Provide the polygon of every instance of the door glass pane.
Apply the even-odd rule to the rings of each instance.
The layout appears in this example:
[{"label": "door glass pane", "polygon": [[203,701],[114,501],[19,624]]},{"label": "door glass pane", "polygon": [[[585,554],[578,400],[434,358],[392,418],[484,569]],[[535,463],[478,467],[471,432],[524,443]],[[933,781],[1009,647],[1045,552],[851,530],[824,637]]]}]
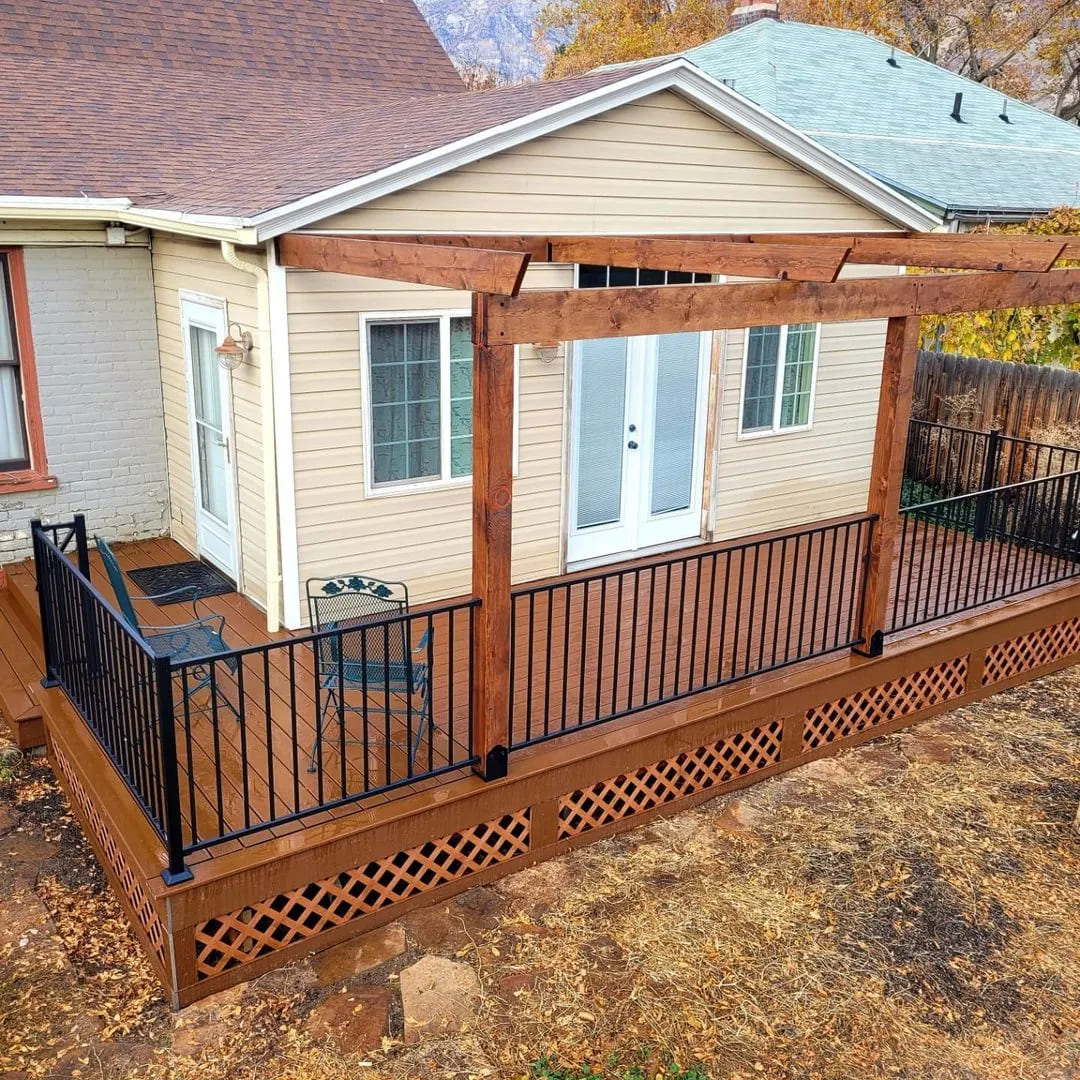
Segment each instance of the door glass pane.
[{"label": "door glass pane", "polygon": [[219,370],[214,352],[217,342],[215,333],[203,327],[191,325],[189,329],[194,386],[194,394],[196,418],[220,431],[222,427],[222,417]]},{"label": "door glass pane", "polygon": [[414,479],[439,477],[441,473],[441,398],[440,329],[438,320],[371,324],[368,336],[372,415],[371,431],[373,480],[377,484]]},{"label": "door glass pane", "polygon": [[580,529],[619,521],[622,511],[623,454],[627,435],[625,427],[625,404],[627,369],[627,340],[623,338],[593,340],[581,343],[577,394],[579,399],[576,457],[576,527]]},{"label": "door glass pane", "polygon": [[788,329],[781,404],[780,426],[786,428],[806,425],[809,420],[817,328],[815,324],[791,324]]},{"label": "door glass pane", "polygon": [[742,427],[743,432],[772,428],[777,374],[780,326],[753,327],[749,333],[746,359],[745,382]]},{"label": "door glass pane", "polygon": [[650,513],[655,514],[687,509],[691,505],[701,341],[699,333],[661,335],[657,340],[657,354],[652,466],[650,490]]},{"label": "door glass pane", "polygon": [[201,504],[202,508],[224,524],[228,522],[228,464],[222,437],[220,433],[197,421],[196,426],[199,465]]}]

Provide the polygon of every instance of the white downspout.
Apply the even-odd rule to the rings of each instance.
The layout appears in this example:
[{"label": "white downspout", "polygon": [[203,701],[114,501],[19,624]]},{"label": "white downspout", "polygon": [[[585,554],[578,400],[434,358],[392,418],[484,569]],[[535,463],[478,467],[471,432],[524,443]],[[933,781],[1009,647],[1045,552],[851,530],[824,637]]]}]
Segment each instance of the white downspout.
[{"label": "white downspout", "polygon": [[221,245],[222,258],[231,266],[255,277],[256,285],[258,330],[257,345],[260,351],[260,390],[261,434],[265,538],[266,613],[267,629],[272,633],[280,629],[281,566],[279,552],[279,525],[278,516],[274,393],[272,373],[273,357],[268,273],[263,267],[240,258],[233,242],[222,240]]}]

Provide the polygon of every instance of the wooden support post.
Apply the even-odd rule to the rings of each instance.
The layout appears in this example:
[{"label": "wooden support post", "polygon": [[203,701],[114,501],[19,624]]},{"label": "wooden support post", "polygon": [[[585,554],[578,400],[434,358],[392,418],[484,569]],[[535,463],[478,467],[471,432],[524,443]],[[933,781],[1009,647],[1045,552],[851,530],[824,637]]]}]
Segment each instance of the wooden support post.
[{"label": "wooden support post", "polygon": [[488,343],[489,293],[476,293],[473,298],[472,326],[474,349],[473,386],[473,471],[472,592],[481,602],[474,615],[472,704],[474,753],[479,757],[476,771],[488,781],[505,777],[508,767],[510,688],[512,479],[514,411],[514,346]]},{"label": "wooden support post", "polygon": [[888,323],[867,510],[878,517],[873,528],[865,572],[861,632],[862,645],[855,650],[869,656],[881,655],[887,621],[905,456],[911,409],[921,321],[918,317],[891,317]]}]

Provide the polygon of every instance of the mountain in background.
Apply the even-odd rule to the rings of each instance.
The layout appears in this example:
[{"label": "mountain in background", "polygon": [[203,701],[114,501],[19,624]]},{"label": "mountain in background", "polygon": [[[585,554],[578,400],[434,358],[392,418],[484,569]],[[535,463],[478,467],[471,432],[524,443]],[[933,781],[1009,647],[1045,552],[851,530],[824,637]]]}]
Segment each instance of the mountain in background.
[{"label": "mountain in background", "polygon": [[538,13],[546,0],[416,0],[418,6],[451,58],[462,68],[481,67],[496,73],[501,82],[514,83],[539,78],[546,60],[534,40],[534,29]]}]

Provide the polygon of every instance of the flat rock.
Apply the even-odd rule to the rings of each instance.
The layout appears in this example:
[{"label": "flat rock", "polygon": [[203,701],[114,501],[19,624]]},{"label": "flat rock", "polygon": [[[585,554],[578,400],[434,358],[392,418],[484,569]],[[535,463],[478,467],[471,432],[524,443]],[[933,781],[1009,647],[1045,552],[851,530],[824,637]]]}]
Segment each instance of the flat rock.
[{"label": "flat rock", "polygon": [[344,1050],[361,1053],[380,1048],[383,1038],[390,1036],[390,1012],[393,996],[389,988],[378,986],[363,986],[330,994],[319,1003],[308,1016],[306,1029],[309,1036],[316,1041],[331,1040]]},{"label": "flat rock", "polygon": [[843,763],[834,757],[827,757],[818,759],[798,767],[794,773],[794,777],[801,781],[845,787],[851,787],[857,780]]},{"label": "flat rock", "polygon": [[0,955],[18,969],[33,967],[39,970],[62,971],[69,966],[67,953],[59,939],[47,908],[41,900],[25,883],[17,879],[7,886],[8,895],[0,905]]},{"label": "flat rock", "polygon": [[0,805],[0,837],[5,836],[15,828],[18,820],[17,816],[13,808],[8,805]]},{"label": "flat rock", "polygon": [[521,870],[500,880],[493,889],[509,901],[516,910],[525,914],[530,920],[535,921],[561,901],[576,885],[568,862],[563,858]]},{"label": "flat rock", "polygon": [[954,762],[956,753],[955,746],[947,737],[922,734],[905,734],[899,738],[900,753],[911,762],[923,764],[947,764]]},{"label": "flat rock", "polygon": [[714,825],[718,830],[739,835],[750,835],[766,826],[772,820],[772,815],[762,807],[754,804],[743,798],[734,798],[726,804],[721,813],[714,818]]},{"label": "flat rock", "polygon": [[394,922],[319,953],[312,958],[317,984],[326,987],[353,976],[365,973],[404,953],[406,949],[406,938],[405,927],[399,922]]},{"label": "flat rock", "polygon": [[535,988],[539,978],[538,972],[533,971],[521,971],[504,975],[498,979],[497,986],[500,994],[505,998],[516,997]]},{"label": "flat rock", "polygon": [[14,829],[0,839],[0,869],[5,877],[14,877],[32,884],[36,882],[41,864],[56,855],[59,850],[59,844],[47,841],[31,834]]},{"label": "flat rock", "polygon": [[246,986],[240,984],[210,996],[189,1006],[174,1016],[172,1047],[175,1054],[186,1057],[196,1057],[203,1051],[218,1045],[223,1039],[240,1011],[240,1005]]},{"label": "flat rock", "polygon": [[477,975],[470,965],[427,954],[414,964],[402,970],[399,977],[406,1043],[417,1043],[424,1035],[443,1035],[459,1031],[474,1014],[479,1003],[481,991]]}]

